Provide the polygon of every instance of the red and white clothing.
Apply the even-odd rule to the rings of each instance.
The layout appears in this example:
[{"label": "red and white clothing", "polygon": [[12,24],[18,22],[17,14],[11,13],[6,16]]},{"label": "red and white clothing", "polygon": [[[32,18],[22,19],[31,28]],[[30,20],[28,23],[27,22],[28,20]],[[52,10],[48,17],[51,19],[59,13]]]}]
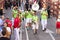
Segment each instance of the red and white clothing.
[{"label": "red and white clothing", "polygon": [[16,17],[14,20],[14,28],[19,28],[19,26],[21,22],[20,18]]},{"label": "red and white clothing", "polygon": [[14,40],[19,40],[19,32],[20,26],[19,26],[21,22],[21,21],[17,16],[14,20]]},{"label": "red and white clothing", "polygon": [[60,19],[57,19],[56,26],[57,29],[60,29]]},{"label": "red and white clothing", "polygon": [[4,21],[8,23],[8,27],[10,27],[11,29],[12,25],[12,21],[8,19],[7,19]]}]

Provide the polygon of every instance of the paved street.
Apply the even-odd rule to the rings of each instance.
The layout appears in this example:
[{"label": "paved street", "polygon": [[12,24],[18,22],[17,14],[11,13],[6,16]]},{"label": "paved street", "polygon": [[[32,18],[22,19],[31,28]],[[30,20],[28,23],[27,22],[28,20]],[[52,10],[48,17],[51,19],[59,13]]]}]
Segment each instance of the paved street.
[{"label": "paved street", "polygon": [[[56,18],[54,17],[50,17],[52,18],[48,19],[48,23],[46,32],[43,32],[41,29],[41,22],[39,28],[37,35],[35,35],[34,36],[33,31],[30,27],[30,31],[29,29],[28,32],[24,26],[25,22],[21,22],[23,23],[21,29],[20,36],[20,40],[60,40],[60,35],[56,35],[56,31],[55,33],[56,27],[55,29]],[[4,13],[5,17],[8,17],[8,15],[11,20],[12,16],[11,12],[12,13],[11,11],[13,10],[8,10],[10,9],[4,11],[7,13],[5,15]],[[12,33],[12,35],[11,40],[15,40],[14,39],[13,37],[14,37]],[[40,14],[38,14],[36,15],[40,16]],[[39,18],[40,18],[40,17],[39,16]]]}]

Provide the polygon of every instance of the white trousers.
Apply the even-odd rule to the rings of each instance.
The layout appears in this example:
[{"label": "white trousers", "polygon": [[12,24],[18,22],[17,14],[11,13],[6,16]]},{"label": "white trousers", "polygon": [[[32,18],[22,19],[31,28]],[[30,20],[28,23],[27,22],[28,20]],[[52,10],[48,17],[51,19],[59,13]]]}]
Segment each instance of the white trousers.
[{"label": "white trousers", "polygon": [[14,18],[12,18],[11,22],[12,20],[12,27],[14,24]]},{"label": "white trousers", "polygon": [[34,24],[33,22],[32,27],[33,31],[34,29],[38,29],[39,28],[39,24],[38,23]]},{"label": "white trousers", "polygon": [[27,26],[29,25],[27,24],[32,22],[32,18],[28,18],[24,21],[26,21],[25,26]]},{"label": "white trousers", "polygon": [[19,40],[19,28],[14,28],[14,40]]},{"label": "white trousers", "polygon": [[44,30],[46,28],[47,24],[47,19],[45,20],[41,20],[42,30]]}]

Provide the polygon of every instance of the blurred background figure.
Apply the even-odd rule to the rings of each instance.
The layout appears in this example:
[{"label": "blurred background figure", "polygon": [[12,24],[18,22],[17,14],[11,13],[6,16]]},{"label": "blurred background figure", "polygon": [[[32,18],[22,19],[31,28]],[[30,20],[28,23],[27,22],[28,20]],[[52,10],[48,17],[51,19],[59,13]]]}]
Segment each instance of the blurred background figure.
[{"label": "blurred background figure", "polygon": [[29,9],[31,9],[32,8],[33,0],[29,0]]},{"label": "blurred background figure", "polygon": [[4,21],[4,16],[0,16],[0,30],[1,32],[3,27]]},{"label": "blurred background figure", "polygon": [[26,0],[25,7],[27,11],[29,7],[29,0]]},{"label": "blurred background figure", "polygon": [[3,15],[4,4],[4,0],[0,0],[0,16]]},{"label": "blurred background figure", "polygon": [[50,5],[47,6],[48,18],[50,18]]},{"label": "blurred background figure", "polygon": [[7,29],[5,27],[2,29],[2,33],[3,37],[0,37],[0,40],[10,40],[7,36]]},{"label": "blurred background figure", "polygon": [[11,9],[12,4],[10,0],[5,0],[5,5],[4,3],[5,9],[11,8],[9,9]]},{"label": "blurred background figure", "polygon": [[4,26],[3,29],[5,26],[6,30],[6,34],[7,38],[11,39],[10,38],[11,34],[11,30],[9,26],[8,28],[8,23],[6,22],[4,22]]},{"label": "blurred background figure", "polygon": [[21,10],[24,11],[25,9],[25,5],[26,1],[25,0],[21,0]]},{"label": "blurred background figure", "polygon": [[56,21],[56,33],[59,34],[60,34],[60,13],[59,11],[58,17]]}]

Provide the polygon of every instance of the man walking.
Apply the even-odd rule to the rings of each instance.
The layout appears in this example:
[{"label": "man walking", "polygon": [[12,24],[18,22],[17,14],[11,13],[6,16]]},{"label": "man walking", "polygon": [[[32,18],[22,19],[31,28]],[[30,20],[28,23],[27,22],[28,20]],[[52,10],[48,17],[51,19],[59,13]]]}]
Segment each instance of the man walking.
[{"label": "man walking", "polygon": [[43,11],[41,13],[41,18],[42,30],[45,31],[46,30],[47,22],[47,15],[48,17],[47,9],[46,11],[43,7]]},{"label": "man walking", "polygon": [[14,20],[14,34],[15,40],[19,40],[19,35],[20,23],[21,23],[18,13],[16,17]]}]

